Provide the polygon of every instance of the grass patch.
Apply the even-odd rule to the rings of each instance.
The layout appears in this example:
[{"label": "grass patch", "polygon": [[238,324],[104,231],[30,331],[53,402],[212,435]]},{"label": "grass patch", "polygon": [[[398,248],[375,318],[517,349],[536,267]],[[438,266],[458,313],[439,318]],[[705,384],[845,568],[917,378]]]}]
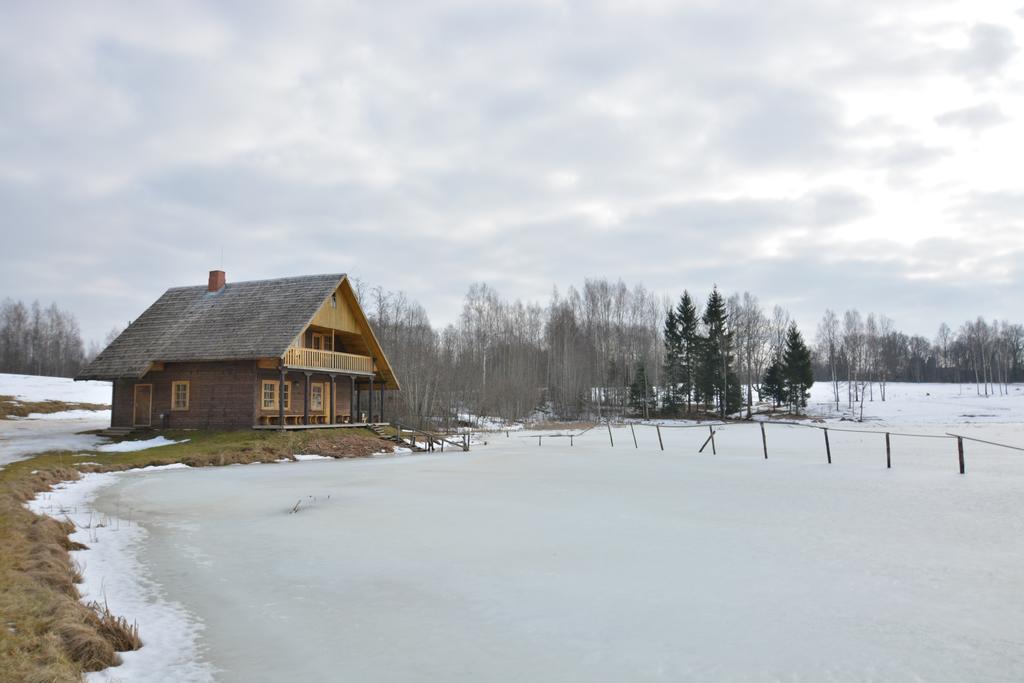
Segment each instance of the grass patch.
[{"label": "grass patch", "polygon": [[313,453],[339,458],[368,456],[392,448],[366,428],[289,432],[245,431],[226,432],[170,430],[158,433],[168,439],[188,442],[127,453],[75,452],[51,452],[9,464],[0,470],[0,680],[26,683],[81,682],[83,672],[99,670],[120,663],[117,652],[138,648],[143,643],[138,628],[123,615],[113,615],[104,604],[82,604],[76,585],[81,581],[81,570],[67,552],[84,547],[68,539],[74,528],[72,523],[34,514],[23,505],[58,482],[78,479],[83,471],[116,471],[146,466],[182,463],[197,467],[293,459],[294,454]]},{"label": "grass patch", "polygon": [[104,404],[69,402],[54,400],[39,401],[35,402],[17,400],[14,396],[0,395],[0,419],[9,419],[13,417],[24,417],[34,413],[48,414],[72,410],[84,410],[97,411],[110,409],[110,405]]}]

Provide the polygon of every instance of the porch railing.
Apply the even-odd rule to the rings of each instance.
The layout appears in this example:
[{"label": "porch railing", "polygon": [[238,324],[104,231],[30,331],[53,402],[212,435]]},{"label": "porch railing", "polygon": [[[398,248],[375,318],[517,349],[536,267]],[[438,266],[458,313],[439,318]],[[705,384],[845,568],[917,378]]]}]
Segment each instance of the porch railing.
[{"label": "porch railing", "polygon": [[284,361],[285,366],[322,369],[372,374],[374,370],[373,359],[367,356],[305,348],[290,348],[285,352]]}]

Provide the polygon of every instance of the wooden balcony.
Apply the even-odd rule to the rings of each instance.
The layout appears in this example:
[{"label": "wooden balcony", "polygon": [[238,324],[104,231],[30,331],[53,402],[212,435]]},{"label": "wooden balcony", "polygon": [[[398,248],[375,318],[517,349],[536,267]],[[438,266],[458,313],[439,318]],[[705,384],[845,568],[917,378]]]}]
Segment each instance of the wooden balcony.
[{"label": "wooden balcony", "polygon": [[367,356],[305,348],[293,348],[287,350],[284,357],[284,366],[291,368],[295,368],[356,374],[372,375],[375,371],[373,359]]}]

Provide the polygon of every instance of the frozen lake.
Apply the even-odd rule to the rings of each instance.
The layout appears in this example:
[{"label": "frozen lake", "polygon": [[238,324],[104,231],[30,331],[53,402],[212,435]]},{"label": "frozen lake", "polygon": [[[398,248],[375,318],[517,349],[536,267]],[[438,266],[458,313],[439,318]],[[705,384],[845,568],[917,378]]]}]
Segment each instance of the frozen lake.
[{"label": "frozen lake", "polygon": [[[636,450],[626,429],[616,433],[616,449],[607,447],[607,433],[592,432],[575,443],[501,437],[471,453],[346,461],[328,461],[112,475],[94,503],[109,515],[130,516],[145,529],[128,543],[148,589],[190,616],[168,622],[199,636],[193,652],[186,637],[168,638],[158,614],[138,613],[138,603],[118,601],[118,566],[94,565],[89,582],[108,586],[111,608],[140,619],[143,640],[178,643],[192,669],[144,649],[95,679],[156,680],[195,677],[195,660],[219,681],[343,680],[370,681],[982,680],[1024,680],[1024,460],[977,444],[968,446],[968,477],[959,476],[950,441],[895,441],[894,469],[886,471],[879,438],[835,434],[833,466],[825,465],[819,431],[769,427],[771,460],[763,461],[756,426],[720,432],[718,455],[694,455],[699,435],[678,430],[666,435],[667,452],[659,452],[653,430],[643,432]],[[1001,424],[1002,437],[1024,442],[1020,427]],[[114,543],[115,529],[104,528],[92,545]],[[310,503],[289,514],[299,498]]]}]

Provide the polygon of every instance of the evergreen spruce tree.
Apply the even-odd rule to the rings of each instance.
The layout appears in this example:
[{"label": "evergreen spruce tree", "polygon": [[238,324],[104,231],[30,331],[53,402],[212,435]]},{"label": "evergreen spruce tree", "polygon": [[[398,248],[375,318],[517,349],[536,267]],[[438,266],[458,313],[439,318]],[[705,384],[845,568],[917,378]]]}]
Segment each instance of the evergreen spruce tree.
[{"label": "evergreen spruce tree", "polygon": [[682,381],[682,345],[678,319],[675,308],[670,307],[666,315],[664,331],[665,362],[664,373],[666,387],[664,405],[667,415],[676,416],[682,403],[682,398],[680,388]]},{"label": "evergreen spruce tree", "polygon": [[725,301],[716,286],[709,297],[702,319],[706,330],[704,347],[702,375],[705,383],[705,390],[710,392],[712,397],[716,400],[721,418],[725,418],[729,410],[729,388],[732,359],[732,335],[727,326],[727,314]]},{"label": "evergreen spruce tree", "polygon": [[648,382],[645,369],[643,363],[637,363],[634,374],[634,378],[629,389],[629,402],[633,412],[637,416],[643,418],[649,417],[650,413],[655,408],[653,389]]},{"label": "evergreen spruce tree", "polygon": [[760,394],[762,398],[771,400],[774,409],[782,402],[784,393],[783,373],[781,364],[773,362],[767,369],[761,383],[761,387]]},{"label": "evergreen spruce tree", "polygon": [[814,382],[811,354],[802,337],[795,323],[792,323],[787,333],[786,344],[783,359],[782,373],[784,398],[794,413],[799,413],[801,408],[806,407],[810,389]]},{"label": "evergreen spruce tree", "polygon": [[727,379],[726,392],[726,397],[727,413],[732,414],[742,411],[745,405],[742,387],[737,374],[733,371],[729,370]]},{"label": "evergreen spruce tree", "polygon": [[685,290],[676,309],[676,320],[678,328],[680,357],[680,390],[685,400],[687,413],[691,412],[696,386],[696,374],[702,352],[702,345],[698,327],[698,317],[696,307],[688,292]]}]

